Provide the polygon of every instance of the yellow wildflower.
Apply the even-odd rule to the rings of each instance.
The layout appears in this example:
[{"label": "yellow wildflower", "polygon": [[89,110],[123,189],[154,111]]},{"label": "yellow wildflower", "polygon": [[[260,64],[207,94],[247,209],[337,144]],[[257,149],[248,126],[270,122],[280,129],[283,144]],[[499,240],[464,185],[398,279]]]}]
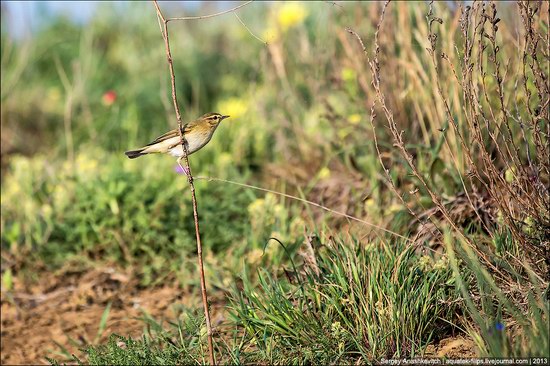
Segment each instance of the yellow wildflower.
[{"label": "yellow wildflower", "polygon": [[375,200],[372,198],[370,198],[366,200],[365,199],[364,206],[365,211],[371,213],[371,212],[375,212],[377,208],[377,204]]},{"label": "yellow wildflower", "polygon": [[223,111],[223,113],[229,115],[234,119],[241,117],[246,113],[248,109],[248,105],[244,99],[235,97],[223,100],[218,103],[218,110]]},{"label": "yellow wildflower", "polygon": [[261,198],[253,201],[248,207],[248,211],[251,216],[255,216],[255,215],[263,213],[264,209],[264,199],[262,199]]},{"label": "yellow wildflower", "polygon": [[52,215],[53,209],[52,211],[52,206],[48,204],[43,204],[41,207],[41,212],[44,218],[45,217],[49,217]]},{"label": "yellow wildflower", "polygon": [[302,218],[298,216],[297,216],[293,218],[291,222],[289,231],[291,241],[294,241],[302,235],[303,235],[304,228],[306,224]]},{"label": "yellow wildflower", "polygon": [[233,158],[230,153],[224,152],[220,154],[218,158],[218,164],[222,167],[224,167],[232,164],[233,162]]},{"label": "yellow wildflower", "polygon": [[343,68],[341,74],[342,80],[346,81],[347,82],[351,81],[355,81],[357,77],[355,70],[345,67],[347,68]]},{"label": "yellow wildflower", "polygon": [[249,252],[247,256],[248,262],[250,264],[258,264],[261,260],[263,255],[263,251],[260,249],[256,248]]},{"label": "yellow wildflower", "polygon": [[303,4],[296,2],[285,2],[280,8],[277,15],[277,21],[282,30],[286,31],[290,28],[303,22],[307,15],[307,11]]},{"label": "yellow wildflower", "polygon": [[82,153],[77,154],[76,163],[77,172],[81,175],[87,175],[92,174],[97,172],[98,165],[98,161]]},{"label": "yellow wildflower", "polygon": [[318,175],[319,179],[322,179],[329,178],[331,174],[330,170],[326,167],[324,167],[319,171]]},{"label": "yellow wildflower", "polygon": [[361,121],[361,115],[356,113],[348,116],[348,120],[351,124],[356,125]]}]

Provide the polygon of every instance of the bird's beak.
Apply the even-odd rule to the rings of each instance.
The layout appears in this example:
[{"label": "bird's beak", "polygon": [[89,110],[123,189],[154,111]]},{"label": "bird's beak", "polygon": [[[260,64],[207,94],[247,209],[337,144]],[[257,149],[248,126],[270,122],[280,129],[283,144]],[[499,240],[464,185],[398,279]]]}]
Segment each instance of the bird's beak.
[{"label": "bird's beak", "polygon": [[221,120],[223,120],[230,117],[229,115],[222,115]]}]

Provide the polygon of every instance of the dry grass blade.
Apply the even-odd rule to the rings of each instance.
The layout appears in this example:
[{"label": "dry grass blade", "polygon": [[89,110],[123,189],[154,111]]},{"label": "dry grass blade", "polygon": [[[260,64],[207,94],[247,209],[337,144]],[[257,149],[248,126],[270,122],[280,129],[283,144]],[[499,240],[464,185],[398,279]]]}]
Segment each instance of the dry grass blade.
[{"label": "dry grass blade", "polygon": [[[504,274],[495,266],[491,262],[487,256],[478,250],[469,238],[468,239],[443,203],[442,197],[436,192],[426,180],[419,170],[411,153],[407,150],[403,136],[404,131],[400,130],[396,122],[391,108],[386,102],[385,94],[381,87],[381,80],[380,76],[381,68],[379,58],[380,51],[379,40],[379,35],[385,16],[389,1],[386,1],[382,9],[378,24],[377,25],[374,38],[374,57],[369,62],[372,78],[372,83],[377,99],[377,101],[383,112],[393,140],[393,145],[399,152],[411,170],[412,174],[422,185],[445,220],[453,229],[456,233],[472,246],[472,247],[490,268],[504,277]],[[431,3],[427,18],[430,29],[429,40],[432,47],[428,50],[434,58],[437,36],[431,31],[431,27],[434,22],[441,23],[441,19],[433,16],[432,4]],[[364,51],[366,50],[365,46],[360,37],[356,32],[347,30],[358,38]],[[461,137],[464,148],[467,150],[467,145]],[[451,125],[455,126],[452,116],[450,116]],[[446,103],[438,84],[440,95]],[[438,66],[435,62],[435,71],[438,72]],[[374,104],[371,110],[371,116],[374,112]],[[437,229],[437,224],[432,221],[432,223]],[[456,129],[457,134],[460,134],[460,130]],[[402,200],[401,194],[397,193],[401,200]],[[446,111],[450,110],[447,104]],[[469,154],[465,155],[471,159]],[[385,169],[386,175],[388,176],[387,170]],[[430,221],[433,218],[429,216]]]}]

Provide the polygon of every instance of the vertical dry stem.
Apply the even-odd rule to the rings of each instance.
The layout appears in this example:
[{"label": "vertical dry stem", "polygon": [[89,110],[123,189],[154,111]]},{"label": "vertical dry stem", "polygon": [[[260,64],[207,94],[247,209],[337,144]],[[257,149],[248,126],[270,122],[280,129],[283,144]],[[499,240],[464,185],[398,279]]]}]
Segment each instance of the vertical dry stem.
[{"label": "vertical dry stem", "polygon": [[207,335],[209,351],[209,364],[215,365],[211,323],[206,288],[202,251],[202,246],[199,227],[199,221],[196,197],[194,184],[188,158],[188,149],[187,142],[183,134],[183,124],[177,100],[176,92],[175,77],[172,58],[170,48],[168,30],[168,21],[163,15],[156,0],[153,0],[161,26],[161,32],[164,40],[169,67],[171,80],[172,96],[174,106],[177,119],[181,142],[184,154],[185,165],[188,173],[187,175],[192,197],[193,212],[195,227],[197,247],[198,264],[199,268],[202,299],[204,310],[207,331]]},{"label": "vertical dry stem", "polygon": [[[372,83],[377,99],[378,104],[381,108],[387,121],[390,132],[395,146],[410,167],[412,173],[426,190],[432,201],[455,232],[470,244],[472,248],[485,262],[485,263],[497,273],[502,276],[502,272],[489,261],[488,258],[473,245],[470,239],[465,236],[451,216],[440,197],[430,186],[424,177],[420,174],[412,156],[405,146],[403,135],[404,131],[400,131],[394,119],[393,112],[386,103],[385,96],[381,88],[380,70],[380,65],[378,57],[380,49],[378,41],[378,36],[385,14],[387,8],[390,1],[387,0],[383,6],[379,21],[376,28],[374,39],[374,58],[369,62],[372,78]],[[354,31],[348,28],[348,32],[355,36],[360,42],[364,52],[366,53],[366,49],[359,35]],[[432,42],[432,50],[435,46],[433,43],[436,39],[430,38]],[[430,22],[434,21],[438,21],[438,18],[430,18]],[[377,150],[382,166],[384,165],[381,159],[379,150]],[[375,109],[371,108],[371,115]],[[412,210],[408,210],[415,215]],[[457,128],[455,132],[459,133]],[[464,144],[464,148],[468,147]],[[398,194],[401,199],[403,198]],[[450,123],[455,127],[453,123]]]}]

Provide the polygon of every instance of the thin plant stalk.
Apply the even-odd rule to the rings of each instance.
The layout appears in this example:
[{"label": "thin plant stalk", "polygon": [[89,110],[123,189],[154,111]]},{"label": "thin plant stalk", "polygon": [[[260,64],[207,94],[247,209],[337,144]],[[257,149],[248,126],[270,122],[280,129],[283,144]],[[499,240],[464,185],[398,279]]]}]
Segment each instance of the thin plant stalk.
[{"label": "thin plant stalk", "polygon": [[202,246],[199,225],[199,220],[196,196],[192,173],[190,168],[188,156],[188,145],[183,134],[183,124],[177,100],[176,92],[175,77],[172,57],[170,49],[168,27],[168,21],[163,15],[156,0],[152,0],[156,9],[159,22],[162,23],[161,32],[164,40],[169,67],[171,80],[172,96],[174,106],[177,119],[181,142],[184,154],[185,165],[187,169],[187,177],[191,192],[196,237],[198,262],[200,277],[201,292],[206,324],[209,353],[209,364],[215,365],[215,361],[212,334],[212,329],[207,294],[202,253]]}]

